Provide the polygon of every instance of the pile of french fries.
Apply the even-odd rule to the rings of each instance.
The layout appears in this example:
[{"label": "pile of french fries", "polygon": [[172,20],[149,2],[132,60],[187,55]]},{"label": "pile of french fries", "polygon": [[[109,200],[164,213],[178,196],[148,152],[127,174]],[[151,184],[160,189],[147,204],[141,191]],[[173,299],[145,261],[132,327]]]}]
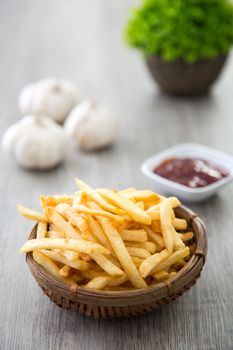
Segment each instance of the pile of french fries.
[{"label": "pile of french fries", "polygon": [[193,232],[188,232],[186,220],[175,217],[174,209],[180,205],[179,200],[175,197],[166,198],[158,195],[149,190],[137,190],[133,188],[118,191],[106,189],[93,189],[82,181],[77,179],[76,182],[80,190],[73,195],[53,196],[41,196],[40,200],[43,211],[41,214],[18,204],[18,212],[28,219],[38,222],[36,238],[26,242],[21,249],[21,253],[33,252],[33,259],[55,277],[78,288],[86,288],[95,290],[120,291],[140,289],[155,285],[174,276],[186,263],[191,255],[194,238]]}]

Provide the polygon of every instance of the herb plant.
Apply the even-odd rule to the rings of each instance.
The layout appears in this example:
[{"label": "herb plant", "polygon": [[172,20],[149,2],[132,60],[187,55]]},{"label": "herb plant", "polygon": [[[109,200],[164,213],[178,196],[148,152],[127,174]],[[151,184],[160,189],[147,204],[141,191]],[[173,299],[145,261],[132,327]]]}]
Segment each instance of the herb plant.
[{"label": "herb plant", "polygon": [[133,10],[133,11],[125,29],[125,35],[127,43],[131,46],[141,50],[146,57],[156,54],[165,60],[170,61],[180,58],[189,62],[193,62],[199,59],[204,58],[209,59],[228,52],[233,42],[233,4],[228,0],[143,0],[141,6]]}]

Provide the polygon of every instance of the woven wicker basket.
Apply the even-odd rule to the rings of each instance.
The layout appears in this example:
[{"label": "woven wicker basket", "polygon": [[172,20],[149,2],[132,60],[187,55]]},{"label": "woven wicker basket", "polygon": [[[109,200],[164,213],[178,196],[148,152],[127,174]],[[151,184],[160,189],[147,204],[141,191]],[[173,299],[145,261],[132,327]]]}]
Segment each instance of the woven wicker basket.
[{"label": "woven wicker basket", "polygon": [[[196,248],[193,255],[186,265],[172,278],[155,286],[140,290],[119,292],[101,291],[93,291],[79,288],[71,289],[69,285],[57,279],[50,274],[41,266],[36,263],[33,258],[31,253],[27,254],[26,259],[32,274],[41,288],[48,297],[59,306],[64,308],[71,309],[91,317],[98,318],[109,318],[133,316],[152,311],[176,299],[193,286],[198,278],[204,265],[207,252],[207,244],[206,231],[203,223],[197,215],[183,206],[176,209],[176,215],[181,218],[185,218],[188,222],[189,228],[195,233],[195,238]],[[36,225],[30,235],[29,239],[35,238],[36,232]]]}]

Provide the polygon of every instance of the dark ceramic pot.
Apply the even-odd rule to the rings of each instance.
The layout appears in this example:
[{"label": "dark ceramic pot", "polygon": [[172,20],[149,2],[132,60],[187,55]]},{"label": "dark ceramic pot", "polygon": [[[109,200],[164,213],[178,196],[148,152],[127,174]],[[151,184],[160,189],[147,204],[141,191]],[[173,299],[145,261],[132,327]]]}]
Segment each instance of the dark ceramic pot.
[{"label": "dark ceramic pot", "polygon": [[207,93],[210,87],[219,75],[223,67],[227,57],[227,55],[222,55],[212,59],[201,59],[193,63],[188,63],[181,59],[179,59],[169,62],[163,60],[157,55],[152,55],[147,60],[148,67],[153,77],[162,90],[170,94],[185,96],[190,96],[201,95]]}]

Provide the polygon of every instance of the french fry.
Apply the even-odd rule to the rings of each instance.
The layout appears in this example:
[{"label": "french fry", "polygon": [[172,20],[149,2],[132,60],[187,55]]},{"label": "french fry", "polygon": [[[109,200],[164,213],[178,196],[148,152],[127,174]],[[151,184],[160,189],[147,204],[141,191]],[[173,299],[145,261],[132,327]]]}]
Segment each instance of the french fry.
[{"label": "french fry", "polygon": [[120,195],[128,199],[132,199],[132,198],[138,201],[148,201],[152,200],[156,202],[160,202],[160,197],[156,194],[153,192],[149,190],[134,190],[136,191],[121,192],[121,194]]},{"label": "french fry", "polygon": [[33,239],[26,242],[22,247],[20,251],[21,253],[25,253],[39,249],[62,249],[75,251],[84,253],[88,254],[95,253],[109,254],[110,253],[107,248],[104,247],[96,243],[88,242],[80,239],[76,240],[72,239],[61,239],[45,238],[43,239]]},{"label": "french fry", "polygon": [[115,265],[120,269],[122,268],[120,264],[120,263],[116,257],[115,253],[111,253],[113,254],[108,255],[108,259]]},{"label": "french fry", "polygon": [[147,212],[151,218],[151,220],[160,220],[160,210],[151,210],[151,208],[147,210]]},{"label": "french fry", "polygon": [[113,278],[109,279],[108,283],[106,284],[110,287],[116,287],[128,281],[128,278],[126,274],[124,273],[123,275],[117,278]]},{"label": "french fry", "polygon": [[85,288],[99,290],[103,289],[108,283],[110,279],[110,277],[106,276],[97,276],[99,277],[95,277],[85,285]]},{"label": "french fry", "polygon": [[102,218],[101,220],[101,224],[104,230],[104,231],[108,238],[121,264],[129,279],[136,289],[137,288],[144,288],[147,286],[145,281],[142,278],[139,273],[128,252],[119,233],[108,219]]},{"label": "french fry", "polygon": [[71,275],[70,278],[73,282],[78,283],[78,284],[83,282],[84,278],[83,276],[78,273],[75,273]]},{"label": "french fry", "polygon": [[167,271],[163,270],[161,271],[160,271],[156,273],[153,274],[154,279],[158,280],[156,281],[161,281],[168,278],[168,274],[169,275]]},{"label": "french fry", "polygon": [[45,238],[47,234],[47,225],[48,227],[47,223],[42,221],[43,222],[39,222],[37,227],[37,231],[36,238]]},{"label": "french fry", "polygon": [[155,266],[155,267],[152,272],[153,274],[161,270],[164,270],[174,264],[179,260],[185,258],[189,253],[189,247],[185,247],[184,249],[175,251],[174,253]]},{"label": "french fry", "polygon": [[182,240],[178,233],[176,231],[174,227],[175,220],[177,220],[179,227],[182,227],[186,225],[187,228],[187,222],[184,220],[180,219],[176,219],[174,213],[172,209],[171,214],[171,218],[173,218],[172,220],[172,224],[171,226],[169,221],[169,229],[171,233],[173,236],[173,246],[174,250],[177,250],[185,248],[185,245]]},{"label": "french fry", "polygon": [[72,204],[72,203],[74,196],[65,195],[57,196],[47,196],[41,195],[40,197],[40,201],[42,208],[50,207],[54,207],[60,203],[63,203]]},{"label": "french fry", "polygon": [[59,253],[49,250],[44,249],[40,251],[48,257],[53,260],[59,262],[63,264],[71,267],[71,268],[83,271],[88,269],[90,266],[88,263],[81,260],[76,259],[75,261],[72,261],[68,259],[64,256]]},{"label": "french fry", "polygon": [[127,247],[127,249],[130,255],[135,257],[139,257],[140,258],[145,259],[151,256],[152,255],[148,252],[149,251],[143,248],[131,247]]},{"label": "french fry", "polygon": [[131,256],[132,260],[137,268],[139,268],[139,267],[143,261],[143,259],[139,258],[140,257]]},{"label": "french fry", "polygon": [[81,238],[81,236],[80,232],[76,229],[68,222],[58,213],[57,213],[55,209],[51,208],[47,208],[46,213],[52,223],[59,227],[62,232],[66,233],[68,237],[72,238],[73,239],[77,239]]},{"label": "french fry", "polygon": [[113,220],[120,223],[123,223],[124,221],[123,217],[110,213],[104,210],[94,210],[89,208],[84,205],[83,205],[80,204],[73,207],[74,209],[75,210],[79,212],[85,213],[96,216],[102,216]]},{"label": "french fry", "polygon": [[121,196],[112,191],[103,189],[99,189],[101,190],[98,190],[98,193],[106,199],[110,201],[116,205],[120,208],[126,211],[126,212],[134,221],[145,224],[149,224],[151,223],[151,219],[149,215],[143,210],[138,207],[134,204],[128,199]]},{"label": "french fry", "polygon": [[118,229],[120,230],[118,231],[127,230],[136,230],[141,229],[141,225],[138,223],[136,223],[132,221],[126,221],[121,225],[120,225]]},{"label": "french fry", "polygon": [[[90,225],[92,228],[95,235],[96,233],[96,236],[101,238],[101,241],[105,240],[104,241],[104,246],[106,246],[115,258],[115,256],[116,256],[111,244],[110,244],[109,240],[104,231],[102,227],[99,223],[97,220],[96,222],[93,218],[93,220],[90,220]],[[92,201],[88,201],[88,206],[93,209],[96,210],[100,210],[100,208],[98,204]],[[102,217],[97,215],[96,218],[100,221]],[[91,216],[89,216],[90,218],[91,219]]]},{"label": "french fry", "polygon": [[59,273],[59,269],[57,265],[50,259],[40,252],[38,251],[34,251],[33,253],[33,257],[36,262],[41,265],[53,275],[56,277],[60,277]]},{"label": "french fry", "polygon": [[81,271],[80,273],[83,277],[90,280],[96,277],[102,276],[105,277],[109,277],[110,279],[110,277],[106,272],[102,272],[92,269],[87,269],[89,270]]},{"label": "french fry", "polygon": [[[83,216],[83,214],[79,215],[72,209],[72,207],[66,205],[66,208],[63,208],[64,214],[65,214],[67,219],[71,222],[73,226],[77,227],[80,231],[80,232],[85,234],[90,232],[90,228],[89,228],[88,224]],[[56,208],[56,212],[57,211],[61,210],[61,207],[57,206]],[[59,213],[62,215],[62,212]]]},{"label": "french fry", "polygon": [[153,254],[155,253],[157,248],[155,244],[155,243],[148,241],[144,243],[143,243],[142,247],[146,249],[152,254]]},{"label": "french fry", "polygon": [[[175,217],[174,213],[172,209],[172,203],[173,199],[176,203],[176,197],[171,197],[164,200],[163,201],[160,207],[160,216],[161,222],[153,221],[152,222],[152,227],[154,231],[159,231],[161,225],[161,229],[165,245],[169,253],[170,254],[171,254],[173,250],[182,249],[185,247],[185,246],[180,238],[173,225],[174,220],[176,220]],[[185,223],[181,222],[182,226]],[[185,219],[184,222],[186,223]],[[180,224],[179,220],[178,223]]]},{"label": "french fry", "polygon": [[128,291],[153,286],[174,276],[189,260],[196,248],[193,232],[187,232],[187,221],[181,218],[176,218],[174,209],[181,204],[176,197],[166,198],[156,194],[149,190],[139,190],[132,188],[121,190],[93,189],[81,180],[75,180],[81,189],[73,195],[40,196],[40,200],[44,213],[41,214],[22,206],[18,206],[19,213],[32,220],[37,221],[36,238],[26,242],[21,249],[21,253],[33,252],[34,259],[50,273],[65,282],[72,284],[72,288],[77,289],[77,282],[80,288],[108,291]]},{"label": "french fry", "polygon": [[126,228],[124,229],[133,230],[137,230],[141,229],[141,224],[131,221],[126,224]]},{"label": "french fry", "polygon": [[46,215],[42,214],[39,213],[26,207],[21,205],[17,205],[17,210],[21,215],[30,220],[32,220],[38,222],[48,222],[48,219]]},{"label": "french fry", "polygon": [[172,265],[172,268],[176,269],[174,270],[179,270],[181,268],[186,265],[186,261],[183,259],[179,259],[176,263]]},{"label": "french fry", "polygon": [[154,211],[158,211],[159,212],[160,211],[161,203],[161,202],[157,204],[152,206],[151,207],[147,209],[147,213],[149,214],[153,212]]},{"label": "french fry", "polygon": [[172,231],[174,242],[174,249],[177,250],[185,248],[185,245],[182,240],[180,236],[175,230],[173,227]]},{"label": "french fry", "polygon": [[98,239],[90,232],[89,233],[83,234],[81,235],[82,239],[96,243],[99,243]]},{"label": "french fry", "polygon": [[139,268],[139,270],[141,274],[141,276],[145,278],[146,277],[150,274],[157,265],[166,258],[168,257],[168,253],[167,249],[165,249],[160,252],[153,255],[152,255],[143,261]]},{"label": "french fry", "polygon": [[155,242],[157,249],[158,250],[160,250],[164,248],[165,247],[163,239],[159,234],[154,232],[151,228],[152,227],[146,226],[148,225],[143,225],[143,229],[147,232],[148,236],[151,241]]},{"label": "french fry", "polygon": [[[174,201],[176,203],[177,198],[175,197],[171,197],[166,200],[166,201],[170,201],[171,206],[170,209],[170,218],[169,223],[167,220],[167,231],[168,229],[170,231],[170,235],[173,235],[173,239],[174,241],[173,246],[174,250],[181,249],[183,249],[185,246],[179,236],[177,232],[176,233],[175,227],[181,228],[187,227],[187,224],[185,220],[175,218],[175,215],[172,209],[172,201]],[[154,232],[158,232],[162,231],[161,223],[158,221],[152,221],[152,223],[151,225]],[[168,219],[169,215],[167,211],[168,216],[167,217]]]},{"label": "french fry", "polygon": [[100,206],[106,210],[108,210],[113,213],[118,214],[122,214],[122,211],[117,208],[106,201],[103,197],[99,195],[99,193],[94,190],[89,186],[82,181],[78,179],[76,179],[76,182],[79,187],[82,191],[86,193],[91,197],[93,201],[100,205]]},{"label": "french fry", "polygon": [[93,235],[98,239],[101,244],[111,251],[112,251],[112,249],[111,245],[102,228],[98,222],[90,216],[88,216],[88,220],[90,228],[92,231]]},{"label": "french fry", "polygon": [[84,253],[79,253],[80,259],[81,259],[86,262],[88,262],[92,261],[92,259],[88,254]]},{"label": "french fry", "polygon": [[153,242],[149,242],[149,241],[142,243],[138,242],[134,242],[126,241],[124,242],[126,247],[130,247],[141,248],[148,250],[149,253],[154,254],[156,251],[156,246]]},{"label": "french fry", "polygon": [[143,201],[140,201],[134,204],[140,208],[140,209],[145,210],[145,205]]},{"label": "french fry", "polygon": [[61,252],[62,256],[63,254],[65,258],[66,256],[66,259],[72,262],[78,260],[79,258],[79,253],[72,251],[67,251],[65,250]]},{"label": "french fry", "polygon": [[71,272],[72,271],[70,266],[66,265],[65,265],[59,270],[59,274],[63,277],[67,277],[70,276]]},{"label": "french fry", "polygon": [[174,229],[171,222],[171,216],[172,208],[170,198],[166,199],[161,203],[160,212],[161,225],[163,238],[165,246],[169,255],[173,252],[174,246],[174,236],[173,231]]},{"label": "french fry", "polygon": [[98,253],[92,253],[91,256],[102,269],[110,275],[113,276],[119,276],[123,275],[124,272],[119,268],[115,265],[107,258],[102,254]]},{"label": "french fry", "polygon": [[[49,238],[66,238],[66,237],[65,233],[57,231],[50,230],[48,231],[46,236]],[[46,237],[42,237],[40,238],[44,238]],[[39,238],[38,236],[37,238]]]},{"label": "french fry", "polygon": [[84,199],[85,195],[84,197],[84,192],[82,191],[78,191],[75,195],[73,199],[72,206],[72,207],[78,205],[76,204],[81,204],[83,199]]},{"label": "french fry", "polygon": [[168,278],[167,279],[174,277],[177,273],[178,272],[172,271],[168,274]]},{"label": "french fry", "polygon": [[148,240],[146,231],[142,229],[138,230],[125,230],[127,229],[120,231],[120,234],[122,239],[127,241],[142,242],[146,242]]},{"label": "french fry", "polygon": [[82,216],[74,212],[72,208],[69,204],[65,203],[59,203],[55,208],[56,211],[65,218],[72,223],[72,225],[76,227],[81,233],[85,234],[90,232],[90,230],[86,221]]},{"label": "french fry", "polygon": [[156,279],[158,281],[163,281],[173,277],[176,275],[176,271],[175,273],[174,271],[169,273],[165,271],[161,271],[159,272],[158,272],[154,274],[153,275],[154,279]]},{"label": "french fry", "polygon": [[183,242],[185,242],[189,240],[193,239],[194,235],[193,232],[188,232],[186,233],[180,233],[179,235]]},{"label": "french fry", "polygon": [[66,235],[62,230],[61,228],[52,223],[49,223],[48,232],[51,231],[59,232],[64,234],[66,238]]},{"label": "french fry", "polygon": [[[148,214],[152,214],[152,215],[154,214],[151,213],[160,211],[161,205],[161,203],[167,198],[159,196],[161,201],[161,202],[157,204],[152,206],[153,207],[148,208],[147,212]],[[173,209],[181,205],[180,201],[177,199],[179,198],[173,197],[169,197],[169,200],[171,204],[171,206]],[[156,216],[158,215],[156,214],[154,215]],[[155,219],[154,219],[152,220],[157,220]]]},{"label": "french fry", "polygon": [[59,273],[59,269],[57,265],[49,258],[43,254],[39,251],[33,251],[33,259],[40,265],[50,273],[57,278],[61,279],[66,282],[69,283],[76,285],[72,280],[68,278],[64,279]]},{"label": "french fry", "polygon": [[178,198],[176,197],[170,197],[170,199],[171,205],[173,209],[181,205],[181,204]]},{"label": "french fry", "polygon": [[183,219],[175,218],[174,218],[172,222],[173,226],[176,230],[186,230],[187,228],[187,221]]},{"label": "french fry", "polygon": [[152,221],[151,226],[154,232],[158,233],[158,234],[162,235],[162,233],[161,222],[159,221]]}]

